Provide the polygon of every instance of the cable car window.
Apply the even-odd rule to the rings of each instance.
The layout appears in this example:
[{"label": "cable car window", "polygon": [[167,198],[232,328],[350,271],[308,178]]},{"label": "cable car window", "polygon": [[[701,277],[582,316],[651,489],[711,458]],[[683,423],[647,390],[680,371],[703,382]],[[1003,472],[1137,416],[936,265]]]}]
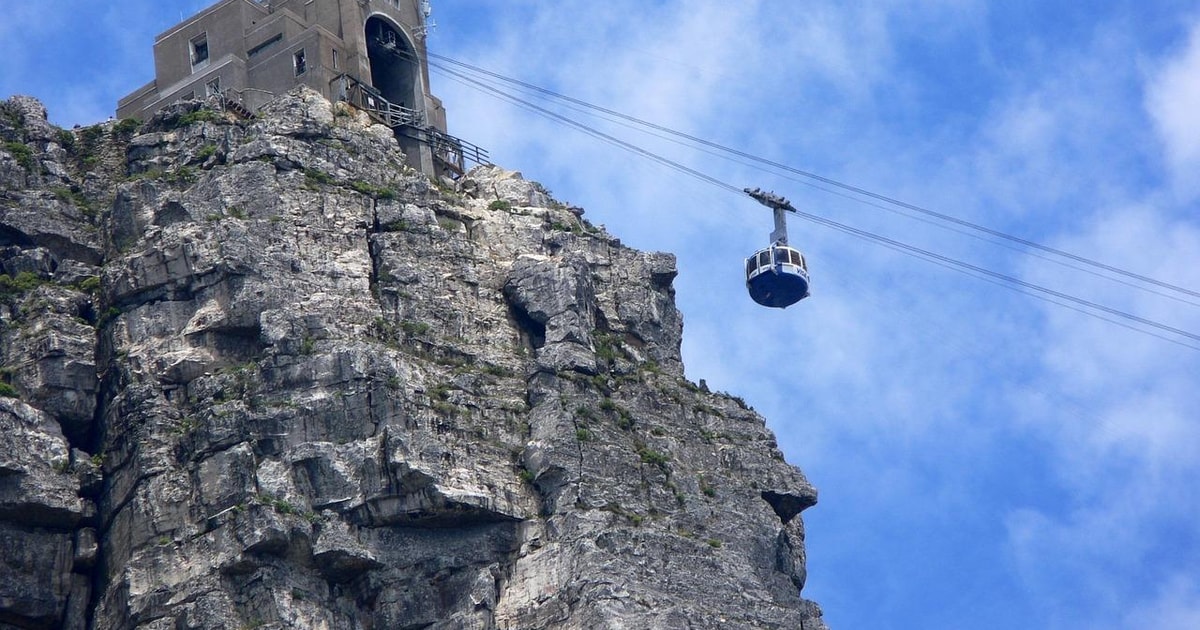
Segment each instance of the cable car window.
[{"label": "cable car window", "polygon": [[746,272],[747,276],[751,275],[755,271],[756,267],[756,258],[753,256],[746,260]]},{"label": "cable car window", "polygon": [[790,254],[792,264],[803,267],[803,260],[802,256],[798,251],[792,250]]},{"label": "cable car window", "polygon": [[765,266],[771,266],[771,254],[769,250],[764,250],[758,254],[758,264],[760,267]]}]

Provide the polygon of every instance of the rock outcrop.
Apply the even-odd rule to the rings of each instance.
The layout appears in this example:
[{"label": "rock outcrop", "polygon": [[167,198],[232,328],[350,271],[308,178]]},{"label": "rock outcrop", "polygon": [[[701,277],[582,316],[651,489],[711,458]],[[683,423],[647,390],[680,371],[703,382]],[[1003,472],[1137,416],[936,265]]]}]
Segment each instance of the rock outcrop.
[{"label": "rock outcrop", "polygon": [[0,108],[0,628],[190,629],[245,628],[479,629],[500,628],[823,628],[818,607],[799,596],[805,579],[802,510],[816,503],[815,490],[782,456],[762,418],[733,396],[708,392],[685,379],[679,352],[683,323],[673,301],[674,258],[630,249],[517,173],[481,166],[457,182],[434,182],[406,167],[391,131],[310,91],[285,95],[252,121],[201,103],[175,104],[141,125],[126,121],[70,131],[49,126],[41,104],[18,96]]}]

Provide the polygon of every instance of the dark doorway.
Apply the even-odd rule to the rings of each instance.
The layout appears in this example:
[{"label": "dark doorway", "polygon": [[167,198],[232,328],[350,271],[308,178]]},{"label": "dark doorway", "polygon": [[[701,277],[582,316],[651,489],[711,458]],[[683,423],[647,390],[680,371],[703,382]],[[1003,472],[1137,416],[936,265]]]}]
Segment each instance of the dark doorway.
[{"label": "dark doorway", "polygon": [[412,110],[422,110],[422,91],[420,87],[418,58],[415,50],[407,38],[400,30],[384,19],[377,17],[367,19],[366,30],[372,84],[390,103]]},{"label": "dark doorway", "polygon": [[394,107],[398,106],[408,112],[402,117],[410,121],[393,129],[409,164],[421,170],[427,170],[424,164],[428,159],[428,149],[422,145],[425,123],[423,118],[424,104],[424,92],[421,84],[420,64],[414,47],[402,31],[392,23],[382,18],[374,16],[366,21],[368,57],[371,70],[371,85]]}]

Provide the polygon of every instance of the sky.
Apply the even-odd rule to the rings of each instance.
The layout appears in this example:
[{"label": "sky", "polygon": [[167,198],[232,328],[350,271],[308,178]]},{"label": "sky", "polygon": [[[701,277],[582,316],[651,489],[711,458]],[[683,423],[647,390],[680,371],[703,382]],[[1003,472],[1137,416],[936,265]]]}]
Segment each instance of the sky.
[{"label": "sky", "polygon": [[[786,455],[820,489],[820,503],[806,512],[809,580],[804,595],[819,602],[832,629],[1199,628],[1200,609],[1200,342],[1116,318],[1122,326],[802,220],[790,221],[791,243],[806,252],[813,296],[786,310],[760,308],[746,296],[741,259],[769,242],[771,213],[753,201],[646,160],[502,101],[436,69],[430,83],[448,110],[450,133],[488,149],[494,162],[540,182],[632,247],[673,253],[678,257],[677,300],[685,320],[684,355],[688,376],[742,397],[766,417]],[[851,3],[816,0],[434,0],[429,50],[757,156],[1193,291],[1200,291],[1200,4],[1165,0],[1095,1],[867,0]],[[56,125],[90,124],[111,117],[117,99],[152,79],[152,37],[208,3],[202,0],[5,0],[0,26],[0,97],[30,93],[46,102]],[[736,187],[757,186],[787,196],[798,209],[1184,331],[1200,335],[1200,297],[1124,278],[1120,284],[1010,243],[977,238],[788,173],[716,156],[564,109],[565,114]]]}]

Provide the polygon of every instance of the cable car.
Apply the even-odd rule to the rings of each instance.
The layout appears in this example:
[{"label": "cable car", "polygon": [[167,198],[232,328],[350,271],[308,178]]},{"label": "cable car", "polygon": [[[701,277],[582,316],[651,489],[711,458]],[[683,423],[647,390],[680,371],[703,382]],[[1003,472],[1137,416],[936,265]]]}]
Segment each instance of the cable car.
[{"label": "cable car", "polygon": [[760,305],[775,308],[786,308],[809,296],[810,279],[805,258],[800,251],[788,245],[785,210],[795,210],[787,200],[773,193],[766,193],[757,188],[752,189],[746,188],[745,192],[761,203],[773,209],[776,229],[770,234],[772,245],[756,252],[745,260],[746,284],[751,298]]},{"label": "cable car", "polygon": [[758,251],[746,259],[746,284],[752,299],[759,304],[768,307],[785,308],[809,296],[809,277],[804,256],[800,251],[785,245],[774,245]]}]

